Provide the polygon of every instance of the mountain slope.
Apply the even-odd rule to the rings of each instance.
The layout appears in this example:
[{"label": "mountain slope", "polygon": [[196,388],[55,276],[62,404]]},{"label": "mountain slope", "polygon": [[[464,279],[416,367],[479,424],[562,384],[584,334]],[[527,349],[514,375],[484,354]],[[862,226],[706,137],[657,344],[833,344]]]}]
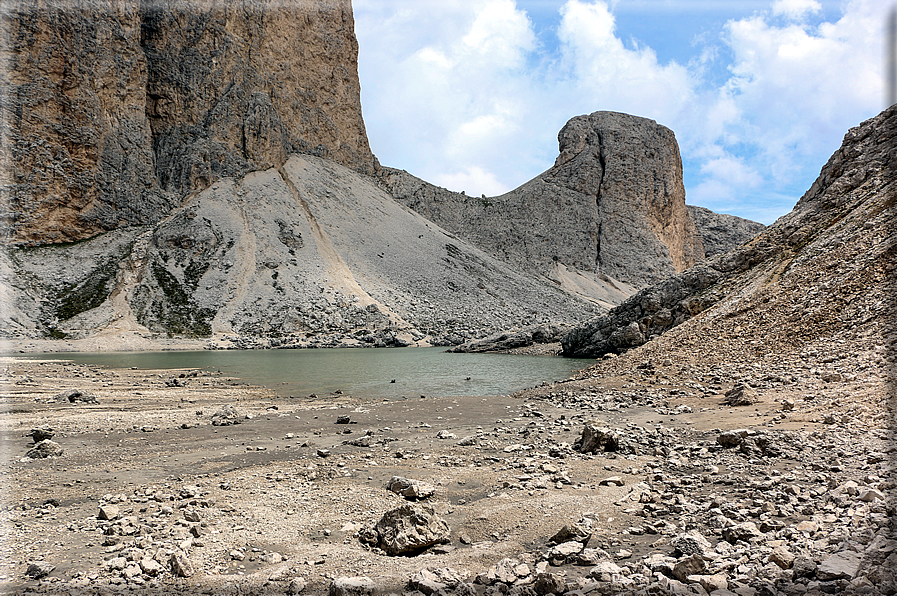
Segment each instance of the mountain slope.
[{"label": "mountain slope", "polygon": [[238,337],[274,337],[276,345],[404,345],[424,338],[434,343],[457,343],[488,331],[551,320],[572,322],[598,310],[595,306],[560,289],[554,284],[524,274],[474,248],[397,203],[368,178],[334,162],[311,156],[294,155],[280,168],[250,174],[239,180],[223,179],[193,197],[157,225],[116,231],[73,245],[10,250],[14,301],[19,312],[4,312],[2,324],[7,335],[40,336],[45,330],[75,338],[126,325],[134,333],[229,337],[242,346]]}]

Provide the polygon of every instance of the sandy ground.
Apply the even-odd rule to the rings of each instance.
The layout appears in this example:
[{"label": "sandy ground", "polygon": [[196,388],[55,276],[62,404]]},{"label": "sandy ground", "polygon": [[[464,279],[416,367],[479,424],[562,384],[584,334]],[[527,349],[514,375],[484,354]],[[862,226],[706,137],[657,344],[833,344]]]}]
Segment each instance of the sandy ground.
[{"label": "sandy ground", "polygon": [[[300,577],[308,584],[303,593],[325,593],[333,577],[365,575],[374,578],[383,593],[401,592],[410,574],[424,567],[452,567],[473,577],[503,557],[538,552],[562,526],[587,518],[596,523],[593,542],[611,552],[625,548],[637,557],[663,544],[664,536],[625,532],[645,521],[626,499],[665,462],[664,451],[594,456],[572,451],[586,419],[601,418],[609,427],[666,429],[674,445],[685,440],[713,445],[721,428],[761,427],[810,433],[823,427],[820,407],[800,407],[786,418],[781,408],[782,399],[801,399],[801,388],[785,389],[749,408],[732,408],[722,403],[731,383],[723,382],[694,391],[695,379],[657,374],[615,373],[541,387],[513,396],[430,397],[372,402],[346,394],[284,399],[266,390],[202,371],[116,370],[59,361],[24,361],[0,358],[4,379],[2,430],[3,539],[0,548],[0,587],[6,594],[36,590],[53,594],[94,586],[120,591],[194,593],[287,593],[290,580]],[[360,545],[356,533],[405,500],[384,488],[394,474],[424,481],[438,488],[430,504],[452,527],[451,544],[415,557],[388,557]],[[162,560],[178,549],[187,551],[196,571],[187,579],[168,574],[124,578],[106,562],[136,549]],[[43,460],[23,457],[32,446],[30,429],[51,427],[64,455]],[[239,425],[211,426],[211,416],[226,404],[240,410]],[[72,388],[96,395],[97,404],[59,402],[53,397]],[[50,576],[37,582],[25,576],[28,564],[38,559],[56,565]],[[118,530],[97,518],[100,505],[116,504],[120,510]],[[691,497],[737,489],[729,484],[698,487]],[[666,396],[638,401],[624,396],[657,394],[658,386]],[[185,523],[183,512],[197,510],[201,523]],[[367,435],[372,438],[368,447],[344,444]],[[563,571],[571,580],[588,569],[571,567]],[[778,460],[768,466],[796,466],[794,461]],[[338,416],[349,416],[350,424],[336,424]],[[622,485],[601,483],[614,475]],[[704,470],[698,460],[688,470]],[[726,476],[725,466],[712,474]]]}]

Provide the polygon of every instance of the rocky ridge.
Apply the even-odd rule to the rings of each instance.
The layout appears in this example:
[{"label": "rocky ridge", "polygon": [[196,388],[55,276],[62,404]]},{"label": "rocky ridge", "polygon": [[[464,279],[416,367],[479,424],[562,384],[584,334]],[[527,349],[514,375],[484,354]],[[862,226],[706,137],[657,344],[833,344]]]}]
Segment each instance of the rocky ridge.
[{"label": "rocky ridge", "polygon": [[350,0],[310,2],[193,2],[166,3],[98,0],[85,5],[61,0],[36,3],[20,1],[5,3],[2,36],[7,57],[2,73],[3,172],[0,186],[7,211],[3,215],[3,235],[9,243],[33,245],[81,240],[111,229],[156,222],[181,202],[182,194],[203,190],[218,179],[281,166],[291,152],[320,155],[369,174],[378,166],[369,148],[361,113],[357,65],[357,44]]},{"label": "rocky ridge", "polygon": [[[517,189],[499,197],[476,197],[436,187],[399,170],[384,168],[379,175],[397,200],[489,253],[539,275],[546,275],[564,286],[607,301],[688,268],[703,258],[702,235],[696,231],[691,208],[686,208],[680,155],[673,132],[651,120],[613,112],[597,112],[571,119],[558,134],[559,154],[554,167]],[[749,239],[762,225],[735,218],[700,212],[703,231],[716,250],[733,247]]]}]

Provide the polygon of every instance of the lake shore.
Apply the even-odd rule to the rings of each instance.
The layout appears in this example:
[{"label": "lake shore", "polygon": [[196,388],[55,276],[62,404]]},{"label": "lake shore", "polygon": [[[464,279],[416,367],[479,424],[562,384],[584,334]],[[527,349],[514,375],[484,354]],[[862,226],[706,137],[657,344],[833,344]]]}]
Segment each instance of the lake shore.
[{"label": "lake shore", "polygon": [[[769,554],[779,546],[821,565],[839,546],[827,538],[866,531],[859,553],[887,532],[895,475],[886,378],[863,363],[876,356],[872,350],[849,362],[840,362],[837,382],[814,371],[798,380],[765,378],[771,373],[719,368],[719,363],[656,359],[644,354],[610,359],[566,382],[549,384],[510,396],[427,397],[376,401],[336,394],[291,399],[208,372],[113,369],[54,361],[1,360],[6,385],[2,437],[4,496],[0,588],[6,593],[247,593],[258,594],[326,594],[337,577],[368,576],[381,594],[402,593],[421,569],[454,569],[481,595],[498,589],[486,572],[508,557],[529,570],[504,586],[532,586],[541,570],[573,589],[612,582],[576,557],[551,559],[549,539],[566,525],[590,526],[589,548],[603,553],[620,572],[616,580],[634,589],[658,581],[646,562],[652,556],[676,559],[675,537],[692,529],[707,538],[706,572],[723,573],[732,589],[774,576],[811,590],[853,580],[796,576],[790,568],[769,568]],[[362,545],[358,535],[406,500],[384,488],[392,476],[412,478],[436,487],[426,502],[451,528],[449,542],[414,557],[394,557]],[[597,419],[616,431],[623,448],[583,454],[573,448],[587,421]],[[52,428],[62,456],[27,460],[32,428]],[[757,534],[730,543],[712,523],[715,515],[736,523],[754,522]],[[717,440],[725,430],[746,429],[744,447],[724,448]],[[742,383],[754,400],[750,407],[729,405],[726,393]],[[858,489],[835,501],[832,493],[846,482],[881,493],[861,502]],[[226,405],[235,408],[237,425],[213,426],[211,418]],[[35,560],[55,567],[46,578],[30,580],[25,572]],[[171,558],[179,552],[190,559],[189,577],[177,577]],[[95,398],[97,403],[56,398],[71,388]],[[111,520],[98,519],[101,506],[116,508]],[[843,400],[849,394],[865,405],[859,412]],[[857,578],[872,573],[854,569]]]}]

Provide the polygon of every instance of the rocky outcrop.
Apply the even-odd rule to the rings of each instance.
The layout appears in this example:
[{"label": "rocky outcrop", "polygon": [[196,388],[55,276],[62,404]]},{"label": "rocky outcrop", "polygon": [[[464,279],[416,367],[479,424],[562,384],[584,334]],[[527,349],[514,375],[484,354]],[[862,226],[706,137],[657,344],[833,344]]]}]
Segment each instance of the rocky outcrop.
[{"label": "rocky outcrop", "polygon": [[732,250],[748,241],[765,229],[763,224],[732,215],[716,213],[703,207],[687,205],[687,209],[695,224],[696,231],[701,240],[704,250],[705,256],[709,257]]},{"label": "rocky outcrop", "polygon": [[571,119],[558,135],[560,153],[553,168],[512,192],[496,197],[471,197],[432,186],[401,171],[383,168],[381,178],[397,200],[501,259],[562,282],[561,270],[573,269],[602,291],[623,293],[653,283],[693,265],[705,255],[685,204],[681,159],[673,132],[651,120],[613,112],[597,112]]},{"label": "rocky outcrop", "polygon": [[760,334],[759,326],[766,330],[765,340],[787,334],[781,341],[792,342],[817,334],[831,334],[847,321],[866,320],[886,313],[892,302],[893,290],[884,283],[897,255],[897,237],[894,233],[897,160],[893,148],[897,139],[897,107],[892,107],[846,133],[841,148],[829,159],[819,176],[792,211],[743,246],[703,262],[685,272],[643,290],[607,314],[577,327],[562,340],[564,355],[589,358],[608,353],[618,353],[637,346],[687,320],[713,307],[724,318],[751,312],[759,313],[751,323],[754,333]]},{"label": "rocky outcrop", "polygon": [[350,0],[286,3],[195,0],[164,5],[152,2],[98,0],[85,5],[68,0],[5,3],[2,27],[5,61],[0,73],[2,85],[2,158],[3,236],[12,243],[33,245],[86,239],[108,229],[156,222],[180,202],[181,193],[203,190],[217,179],[282,165],[292,151],[324,156],[359,171],[371,173],[376,166],[363,125],[357,69],[357,49]]},{"label": "rocky outcrop", "polygon": [[454,345],[510,326],[541,324],[548,318],[569,324],[600,311],[598,307],[544,281],[524,274],[478,250],[397,203],[369,178],[331,161],[307,155],[294,155],[281,167],[250,174],[239,180],[224,178],[193,197],[157,225],[116,230],[74,245],[14,249],[8,252],[6,293],[13,308],[0,312],[0,327],[6,336],[37,337],[47,334],[76,338],[111,330],[162,335],[273,338],[271,346],[408,345],[423,340],[440,345]]}]

